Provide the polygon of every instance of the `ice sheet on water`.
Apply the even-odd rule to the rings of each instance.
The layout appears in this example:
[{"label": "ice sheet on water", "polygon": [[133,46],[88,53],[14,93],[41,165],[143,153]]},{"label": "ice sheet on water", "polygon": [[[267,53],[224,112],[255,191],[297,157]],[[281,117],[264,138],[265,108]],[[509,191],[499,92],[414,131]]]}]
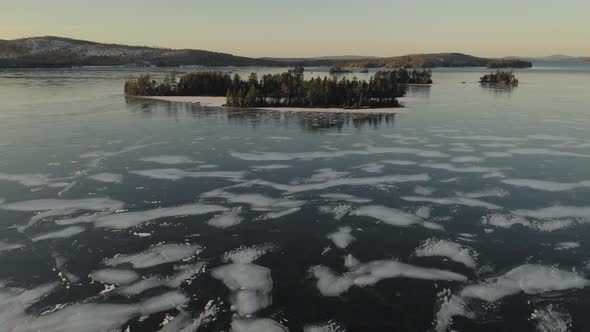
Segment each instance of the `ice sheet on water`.
[{"label": "ice sheet on water", "polygon": [[186,164],[202,163],[201,161],[197,161],[192,159],[191,157],[179,155],[160,155],[156,156],[145,157],[138,160],[140,161],[149,162],[167,165]]},{"label": "ice sheet on water", "polygon": [[437,198],[435,197],[413,196],[404,196],[400,199],[411,202],[427,202],[439,204],[444,205],[461,205],[473,207],[480,207],[488,209],[501,209],[500,206],[473,198],[459,196],[453,197],[441,197]]},{"label": "ice sheet on water", "polygon": [[257,265],[249,263],[245,264],[237,263],[233,263],[216,268],[210,273],[214,278],[222,281],[231,292],[230,301],[232,304],[232,310],[236,311],[240,316],[245,316],[250,315],[271,304],[272,300],[271,293],[273,284],[270,269]]},{"label": "ice sheet on water", "polygon": [[408,154],[430,158],[445,158],[450,156],[439,151],[419,149],[415,148],[393,147],[379,147],[369,146],[366,149],[358,150],[320,151],[292,153],[272,152],[256,152],[250,153],[232,152],[230,155],[238,159],[254,161],[277,161],[300,160],[327,159],[335,158],[358,155],[400,154]]},{"label": "ice sheet on water", "polygon": [[231,326],[232,332],[287,332],[289,331],[286,327],[279,323],[273,320],[266,318],[258,318],[256,319],[237,319],[232,322]]},{"label": "ice sheet on water", "polygon": [[529,318],[536,323],[536,332],[567,332],[571,330],[572,326],[572,317],[566,310],[557,305],[549,304],[545,306],[535,309]]},{"label": "ice sheet on water", "polygon": [[573,218],[578,218],[586,221],[590,220],[590,207],[577,206],[554,205],[553,206],[532,210],[521,209],[513,211],[513,214],[524,217],[530,217],[540,219],[550,219]]},{"label": "ice sheet on water", "polygon": [[221,228],[227,228],[241,223],[244,219],[241,215],[242,211],[242,207],[236,207],[228,211],[214,216],[214,217],[207,221],[207,224],[214,227]]},{"label": "ice sheet on water", "polygon": [[470,198],[496,197],[505,197],[511,194],[507,191],[503,189],[499,188],[493,188],[491,189],[484,189],[479,191],[467,193],[459,192],[454,193],[458,196],[460,196]]},{"label": "ice sheet on water", "polygon": [[419,195],[428,196],[433,194],[436,190],[435,188],[429,187],[420,186],[416,186],[414,190],[415,193]]},{"label": "ice sheet on water", "polygon": [[327,322],[319,324],[311,324],[304,326],[303,332],[343,332],[346,330],[340,326],[337,322],[331,320]]},{"label": "ice sheet on water", "polygon": [[451,295],[450,290],[445,290],[439,294],[441,296],[439,309],[436,314],[435,321],[435,328],[436,332],[447,332],[449,327],[452,323],[453,317],[457,316],[461,316],[473,319],[475,318],[475,315],[467,309],[468,307],[464,300],[460,297],[455,295]]},{"label": "ice sheet on water", "polygon": [[234,249],[225,253],[222,258],[222,261],[227,262],[239,263],[243,264],[252,263],[267,253],[273,250],[275,248],[270,244],[264,244],[260,245],[256,245],[248,247],[244,246]]},{"label": "ice sheet on water", "polygon": [[503,152],[499,151],[496,152],[494,151],[490,152],[484,152],[483,155],[488,158],[505,158],[512,157],[513,155],[507,152]]},{"label": "ice sheet on water", "polygon": [[565,219],[532,220],[529,220],[519,215],[505,214],[491,214],[486,216],[482,217],[482,223],[488,225],[504,228],[509,228],[515,225],[519,225],[541,231],[545,231],[549,232],[569,227],[575,224],[575,220]]},{"label": "ice sheet on water", "polygon": [[135,268],[144,268],[156,266],[162,264],[174,262],[189,258],[200,253],[204,248],[198,245],[176,244],[159,244],[149,248],[146,251],[135,254],[120,255],[104,260],[103,263],[109,266],[116,266],[127,263],[131,264]]},{"label": "ice sheet on water", "polygon": [[397,209],[376,205],[370,205],[361,207],[351,212],[350,214],[356,216],[361,216],[373,218],[393,226],[405,227],[413,225],[420,225],[427,228],[444,229],[440,226],[432,223],[427,223],[417,216]]},{"label": "ice sheet on water", "polygon": [[446,240],[428,239],[420,246],[415,251],[415,255],[419,257],[437,256],[442,257],[446,257],[451,260],[465,265],[470,268],[475,269],[477,266],[477,253],[472,249],[451,241]]},{"label": "ice sheet on water", "polygon": [[130,173],[155,179],[175,180],[179,180],[185,178],[221,178],[233,180],[237,180],[242,178],[246,172],[240,171],[187,171],[179,169],[171,168],[166,169],[158,169],[140,170],[130,171]]},{"label": "ice sheet on water", "polygon": [[495,302],[507,296],[523,292],[527,294],[538,294],[553,291],[559,291],[571,289],[580,289],[586,287],[590,282],[574,271],[561,270],[555,267],[535,264],[526,264],[517,267],[509,271],[503,275],[495,278],[491,278],[480,284],[471,285],[464,288],[460,293],[461,297],[476,298],[488,302]]},{"label": "ice sheet on water", "polygon": [[63,187],[69,184],[65,182],[63,178],[53,179],[47,174],[41,174],[37,173],[33,174],[14,174],[0,173],[0,180],[6,181],[15,182],[27,187],[43,187],[47,186],[54,187]]},{"label": "ice sheet on water", "polygon": [[394,165],[403,166],[416,165],[417,163],[416,161],[402,160],[394,160],[388,159],[390,160],[384,160],[378,161],[381,163]]},{"label": "ice sheet on water", "polygon": [[447,138],[458,140],[469,140],[482,141],[505,142],[525,142],[529,140],[525,138],[515,137],[502,136],[484,135],[458,135],[456,136],[451,136]]},{"label": "ice sheet on water", "polygon": [[531,179],[505,179],[501,182],[514,186],[528,188],[538,190],[554,192],[565,191],[584,188],[590,188],[590,182],[589,180],[571,183]]},{"label": "ice sheet on water", "polygon": [[422,167],[441,170],[445,170],[450,172],[469,173],[490,173],[501,172],[501,169],[497,168],[490,167],[476,166],[471,166],[459,167],[449,163],[433,163],[427,162],[429,163],[421,163],[420,166]]},{"label": "ice sheet on water", "polygon": [[100,173],[88,177],[91,179],[100,182],[110,183],[114,183],[118,184],[123,182],[123,176],[119,174],[109,173]]},{"label": "ice sheet on water", "polygon": [[458,156],[450,159],[451,162],[456,163],[466,163],[481,162],[485,160],[487,158],[475,156]]},{"label": "ice sheet on water", "polygon": [[44,199],[6,203],[0,205],[1,209],[17,211],[35,212],[42,211],[65,211],[80,210],[97,211],[110,210],[112,211],[123,208],[124,204],[123,202],[106,198],[88,198],[84,199],[75,199],[71,200],[59,199]]},{"label": "ice sheet on water", "polygon": [[428,280],[438,280],[465,281],[468,279],[464,276],[453,272],[443,270],[419,267],[403,263],[393,260],[381,260],[358,265],[349,272],[342,275],[336,275],[330,268],[323,266],[316,266],[312,268],[312,272],[317,281],[316,285],[321,294],[325,296],[338,296],[347,291],[351,287],[356,285],[361,287],[366,286],[373,285],[384,279],[395,278],[404,278]]},{"label": "ice sheet on water", "polygon": [[340,220],[341,219],[348,214],[353,209],[352,205],[346,204],[338,204],[340,205],[332,206],[320,206],[319,209],[320,212],[326,214],[332,214],[336,220]]},{"label": "ice sheet on water", "polygon": [[99,216],[94,222],[96,227],[99,227],[115,229],[124,229],[131,228],[146,222],[162,218],[199,215],[207,214],[215,212],[222,212],[227,211],[227,208],[217,205],[195,203],[185,205],[170,207],[159,208],[150,210],[139,211],[110,214]]},{"label": "ice sheet on water", "polygon": [[358,166],[352,167],[355,169],[359,169],[362,171],[369,173],[382,173],[385,166],[385,165],[378,163],[366,163],[368,164],[363,164]]},{"label": "ice sheet on water", "polygon": [[68,238],[76,235],[81,233],[85,231],[85,228],[80,226],[71,226],[60,230],[48,233],[37,235],[30,239],[34,242],[45,240],[54,239]]},{"label": "ice sheet on water", "polygon": [[327,235],[327,238],[333,241],[334,245],[342,249],[345,249],[350,244],[357,239],[351,234],[352,230],[352,228],[347,226],[345,227],[341,227],[335,232],[331,233]]},{"label": "ice sheet on water", "polygon": [[555,250],[565,250],[574,249],[580,247],[580,243],[578,242],[559,242],[561,243],[556,243],[554,247]]},{"label": "ice sheet on water", "polygon": [[136,272],[132,270],[120,269],[107,268],[105,269],[97,270],[90,273],[90,276],[93,280],[108,284],[128,284],[134,281],[140,277]]}]

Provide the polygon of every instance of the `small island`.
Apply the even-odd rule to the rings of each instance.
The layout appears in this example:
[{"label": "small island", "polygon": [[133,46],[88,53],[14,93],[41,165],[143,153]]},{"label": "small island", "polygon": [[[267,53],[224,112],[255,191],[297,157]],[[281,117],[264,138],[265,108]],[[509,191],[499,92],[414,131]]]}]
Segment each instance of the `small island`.
[{"label": "small island", "polygon": [[486,64],[486,68],[491,69],[514,68],[532,68],[532,62],[515,59],[500,59],[498,60],[493,60]]},{"label": "small island", "polygon": [[126,81],[124,91],[127,96],[190,96],[225,97],[225,106],[231,107],[258,108],[329,108],[348,109],[393,108],[402,107],[398,100],[406,94],[406,84],[432,84],[431,72],[427,70],[416,70],[410,71],[403,69],[377,72],[367,81],[358,79],[318,77],[305,80],[303,67],[297,67],[281,74],[265,74],[260,77],[254,72],[247,79],[243,79],[237,74],[232,77],[228,74],[217,72],[200,72],[185,74],[178,81],[174,75],[169,75],[160,82],[154,80],[148,75],[143,75],[137,78],[131,77]]},{"label": "small island", "polygon": [[332,66],[329,71],[329,73],[333,75],[338,74],[352,73],[352,71],[339,66]]},{"label": "small island", "polygon": [[518,81],[512,71],[504,71],[498,70],[498,71],[487,74],[480,78],[480,84],[491,84],[507,86],[518,86]]}]

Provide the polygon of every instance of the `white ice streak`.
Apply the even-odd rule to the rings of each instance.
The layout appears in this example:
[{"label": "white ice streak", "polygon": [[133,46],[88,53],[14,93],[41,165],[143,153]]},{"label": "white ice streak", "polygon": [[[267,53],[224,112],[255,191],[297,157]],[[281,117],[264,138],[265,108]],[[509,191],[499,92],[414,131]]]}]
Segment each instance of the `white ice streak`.
[{"label": "white ice streak", "polygon": [[119,174],[109,173],[100,173],[88,177],[91,179],[95,181],[107,183],[114,183],[118,184],[123,182],[123,176]]},{"label": "white ice streak", "polygon": [[118,255],[114,257],[103,260],[103,263],[108,266],[117,266],[123,264],[129,263],[135,268],[146,268],[190,258],[202,252],[203,248],[198,245],[176,244],[159,244],[149,248],[146,251],[134,254]]},{"label": "white ice streak", "polygon": [[214,227],[221,228],[227,228],[239,224],[243,221],[243,217],[241,215],[242,211],[242,207],[236,207],[228,211],[214,216],[214,217],[207,221],[207,224]]},{"label": "white ice streak", "polygon": [[24,247],[24,245],[23,244],[13,243],[9,243],[2,241],[0,241],[0,252],[14,250],[19,249]]},{"label": "white ice streak", "polygon": [[150,162],[167,165],[183,164],[187,164],[202,163],[201,161],[196,161],[191,158],[187,156],[177,155],[162,155],[158,156],[145,157],[138,160],[140,161]]},{"label": "white ice streak", "polygon": [[16,182],[27,187],[43,187],[47,186],[52,187],[64,187],[68,185],[68,182],[64,182],[63,178],[52,179],[49,175],[45,174],[12,174],[0,173],[0,180],[8,181],[12,182]]},{"label": "white ice streak", "polygon": [[428,240],[415,250],[415,255],[419,257],[426,257],[433,256],[446,257],[451,260],[465,265],[470,268],[474,269],[477,265],[476,261],[477,253],[472,249],[451,241],[445,240],[428,239]]},{"label": "white ice streak", "polygon": [[540,155],[557,156],[562,157],[560,156],[575,157],[586,158],[590,158],[590,155],[564,151],[557,150],[545,148],[521,148],[517,149],[511,149],[507,151],[508,153],[522,155]]},{"label": "white ice streak", "polygon": [[251,315],[273,303],[271,293],[273,284],[270,269],[254,264],[246,264],[234,263],[223,266],[214,269],[210,274],[216,279],[221,280],[232,293],[230,297],[230,301],[232,305],[232,310],[237,312],[241,316]]},{"label": "white ice streak", "polygon": [[355,286],[361,287],[366,286],[373,285],[384,279],[395,278],[404,278],[428,280],[440,280],[463,281],[468,280],[465,276],[452,272],[443,270],[419,267],[403,263],[393,260],[381,260],[358,265],[349,272],[342,275],[336,275],[330,268],[323,266],[315,266],[311,270],[317,281],[316,285],[321,294],[325,296],[338,296],[347,291],[350,287]]},{"label": "white ice streak", "polygon": [[242,160],[259,161],[263,160],[268,161],[310,160],[317,159],[328,159],[348,156],[361,155],[394,154],[409,154],[429,158],[444,158],[449,157],[449,155],[438,151],[413,148],[395,147],[376,147],[370,146],[363,150],[351,150],[327,151],[302,152],[296,153],[268,152],[260,152],[246,153],[232,152],[231,156]]},{"label": "white ice streak", "polygon": [[158,169],[140,170],[130,171],[130,173],[155,179],[178,180],[185,178],[220,178],[234,180],[239,180],[244,176],[245,172],[241,171],[188,171],[172,168],[168,168],[164,169]]},{"label": "white ice streak", "polygon": [[320,212],[326,214],[332,214],[336,220],[340,220],[341,219],[345,216],[353,209],[352,205],[346,204],[338,204],[340,205],[332,206],[320,206],[319,209]]},{"label": "white ice streak", "polygon": [[330,193],[328,194],[321,194],[320,197],[324,199],[331,200],[340,201],[344,201],[352,203],[367,203],[371,202],[371,199],[358,197],[356,196],[346,194]]},{"label": "white ice streak", "polygon": [[162,277],[152,276],[137,281],[124,287],[118,288],[117,292],[127,296],[137,295],[149,289],[160,287],[166,287],[175,289],[181,286],[183,282],[204,271],[205,263],[199,261],[197,264],[185,265],[177,267],[175,265],[175,271],[179,271],[177,273],[171,276]]},{"label": "white ice streak", "polygon": [[506,142],[525,142],[528,140],[525,138],[514,137],[502,136],[480,135],[464,135],[460,136],[452,136],[447,138],[458,140],[468,140],[483,141]]},{"label": "white ice streak", "polygon": [[373,218],[392,226],[405,227],[415,225],[419,225],[429,229],[442,230],[443,227],[434,223],[425,221],[421,218],[415,215],[397,209],[376,205],[370,205],[361,207],[351,212],[350,214],[356,216],[361,216]]},{"label": "white ice streak", "polygon": [[438,198],[434,197],[412,196],[404,196],[400,199],[411,202],[427,202],[439,204],[444,205],[461,205],[473,207],[480,207],[490,209],[500,209],[501,207],[497,205],[490,203],[482,201],[478,199],[460,196],[454,197],[444,197]]},{"label": "white ice streak", "polygon": [[498,168],[478,166],[471,166],[459,167],[449,163],[421,163],[419,166],[432,169],[445,170],[450,172],[467,173],[494,173],[502,171]]},{"label": "white ice streak", "polygon": [[327,235],[327,238],[333,241],[334,245],[335,245],[339,248],[344,249],[354,241],[357,239],[351,234],[352,230],[352,228],[347,226],[345,227],[341,227],[336,231]]},{"label": "white ice streak", "polygon": [[556,243],[554,247],[555,250],[567,250],[574,249],[580,247],[580,243],[578,242],[559,242],[561,243]]},{"label": "white ice streak", "polygon": [[547,181],[543,180],[529,179],[503,179],[502,182],[513,186],[545,191],[554,192],[566,191],[584,188],[590,188],[590,180],[583,181],[570,183],[564,182]]},{"label": "white ice streak", "polygon": [[257,245],[248,247],[244,246],[234,249],[225,253],[222,258],[222,261],[227,262],[239,263],[243,264],[252,263],[267,253],[273,250],[273,246],[269,244],[265,244],[261,245]]},{"label": "white ice streak", "polygon": [[273,170],[290,168],[293,166],[282,164],[270,164],[268,165],[255,165],[250,167],[251,169],[258,170]]},{"label": "white ice streak", "polygon": [[30,239],[34,242],[45,240],[54,239],[68,238],[76,235],[81,233],[85,231],[85,227],[75,226],[72,226],[56,231],[35,236]]}]

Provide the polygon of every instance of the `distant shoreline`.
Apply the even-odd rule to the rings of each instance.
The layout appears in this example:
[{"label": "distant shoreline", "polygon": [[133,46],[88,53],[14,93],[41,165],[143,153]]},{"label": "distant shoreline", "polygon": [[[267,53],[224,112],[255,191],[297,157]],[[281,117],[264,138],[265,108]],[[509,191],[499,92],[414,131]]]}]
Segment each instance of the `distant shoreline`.
[{"label": "distant shoreline", "polygon": [[[396,108],[392,107],[388,108],[374,108],[356,109],[334,108],[312,108],[290,107],[253,107],[244,109],[252,109],[269,111],[292,112],[325,113],[340,113],[363,114],[395,114],[403,112],[404,108]],[[130,98],[137,98],[173,102],[182,103],[197,104],[208,107],[217,107],[230,108],[223,105],[227,102],[225,97],[199,96],[126,96]],[[404,98],[399,98],[403,101]]]}]

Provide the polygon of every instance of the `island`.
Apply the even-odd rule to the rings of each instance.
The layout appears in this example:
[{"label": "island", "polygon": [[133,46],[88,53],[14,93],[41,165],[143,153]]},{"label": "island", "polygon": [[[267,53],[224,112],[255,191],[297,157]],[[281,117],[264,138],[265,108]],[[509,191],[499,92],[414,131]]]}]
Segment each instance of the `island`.
[{"label": "island", "polygon": [[494,60],[489,62],[486,66],[486,68],[490,69],[513,68],[532,68],[532,62],[515,59],[500,59],[498,60]]},{"label": "island", "polygon": [[518,86],[518,81],[512,71],[504,71],[498,70],[498,71],[487,74],[480,78],[480,84],[492,84],[506,86]]},{"label": "island", "polygon": [[138,77],[130,77],[125,83],[124,91],[126,96],[170,96],[185,97],[189,96],[226,97],[224,106],[246,108],[303,108],[307,109],[320,108],[352,109],[395,108],[403,107],[397,99],[406,95],[406,84],[432,84],[431,72],[427,70],[410,70],[402,69],[376,72],[368,81],[354,78],[318,77],[304,80],[304,67],[297,67],[279,74],[265,74],[260,77],[255,73],[250,74],[246,80],[235,74],[232,78],[229,74],[217,72],[197,72],[184,75],[178,81],[174,75],[169,75],[159,82],[146,75]]},{"label": "island", "polygon": [[329,71],[330,74],[337,74],[352,73],[352,71],[339,66],[332,66]]}]

